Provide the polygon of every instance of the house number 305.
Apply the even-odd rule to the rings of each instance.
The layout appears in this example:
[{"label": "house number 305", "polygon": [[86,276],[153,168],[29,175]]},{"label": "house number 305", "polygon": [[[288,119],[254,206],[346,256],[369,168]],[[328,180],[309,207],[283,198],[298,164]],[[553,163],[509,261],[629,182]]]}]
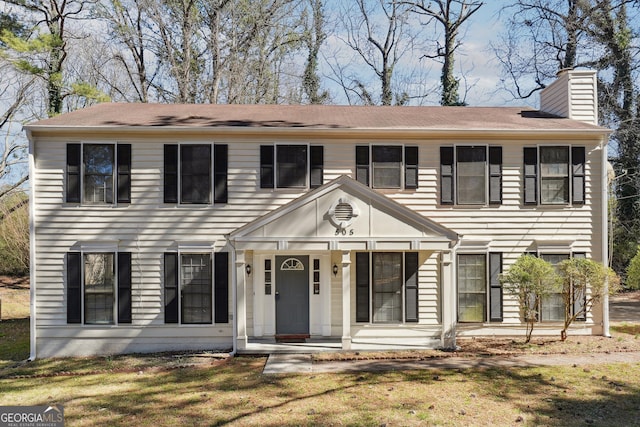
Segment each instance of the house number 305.
[{"label": "house number 305", "polygon": [[341,235],[345,236],[348,235],[354,235],[354,230],[352,229],[346,229],[336,228],[335,233],[336,236]]}]

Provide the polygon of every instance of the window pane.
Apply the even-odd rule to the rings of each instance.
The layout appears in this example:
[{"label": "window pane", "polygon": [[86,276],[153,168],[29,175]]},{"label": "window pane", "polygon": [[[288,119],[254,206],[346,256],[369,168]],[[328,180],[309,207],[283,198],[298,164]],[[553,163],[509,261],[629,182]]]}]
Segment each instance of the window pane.
[{"label": "window pane", "polygon": [[486,291],[486,264],[485,255],[481,254],[473,255],[458,255],[458,320],[461,322],[481,322],[485,321]]},{"label": "window pane", "polygon": [[460,204],[484,204],[486,201],[486,147],[457,147],[457,202]]},{"label": "window pane", "polygon": [[306,187],[307,161],[307,146],[303,145],[277,145],[277,188],[302,187]]},{"label": "window pane", "polygon": [[402,253],[373,253],[373,321],[382,323],[389,322],[402,322]]},{"label": "window pane", "polygon": [[569,199],[569,147],[540,147],[540,170],[541,178],[540,191],[541,203],[546,204],[561,204],[568,203]]},{"label": "window pane", "polygon": [[181,203],[196,203],[205,204],[210,202],[211,176],[211,145],[182,145],[180,154],[181,158],[180,164],[181,170]]},{"label": "window pane", "polygon": [[85,324],[114,324],[114,295],[115,273],[114,255],[111,253],[84,254],[84,277],[85,285],[84,289],[85,303]]},{"label": "window pane", "polygon": [[374,188],[401,188],[402,164],[402,147],[398,146],[372,146],[373,160],[373,184]]},{"label": "window pane", "polygon": [[84,152],[83,156],[84,166],[84,202],[89,203],[113,203],[113,180],[114,158],[114,145],[102,144],[85,144],[83,148]]},{"label": "window pane", "polygon": [[185,254],[181,256],[181,295],[182,323],[188,324],[201,323],[212,323],[212,289],[211,266],[211,259],[210,254]]},{"label": "window pane", "polygon": [[[543,321],[564,321],[564,303],[561,293],[554,293],[546,297],[541,300],[541,308],[540,310],[541,314],[540,319]],[[569,254],[541,254],[541,258],[555,266],[556,266],[561,262],[569,258]]]}]

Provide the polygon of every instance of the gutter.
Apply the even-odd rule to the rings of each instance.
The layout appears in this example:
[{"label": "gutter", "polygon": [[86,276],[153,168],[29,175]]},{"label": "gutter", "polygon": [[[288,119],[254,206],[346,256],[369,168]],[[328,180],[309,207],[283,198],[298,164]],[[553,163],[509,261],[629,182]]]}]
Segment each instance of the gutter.
[{"label": "gutter", "polygon": [[[609,265],[609,256],[608,252],[609,246],[609,239],[608,232],[609,222],[608,218],[609,202],[609,195],[608,186],[609,188],[607,169],[606,165],[608,160],[607,153],[608,140],[603,138],[601,145],[601,193],[602,201],[601,205],[602,229],[601,243],[602,251],[602,264],[608,271]],[[604,294],[602,304],[603,320],[602,318],[603,336],[607,337],[611,337],[610,330],[609,305],[609,292],[608,275],[605,281]]]},{"label": "gutter", "polygon": [[34,361],[37,355],[36,346],[37,335],[36,334],[36,289],[37,285],[36,272],[37,267],[36,246],[36,221],[35,190],[35,143],[32,137],[30,130],[26,130],[29,143],[28,151],[29,173],[29,195],[30,199],[29,208],[29,222],[30,244],[30,337],[30,354],[29,361]]},{"label": "gutter", "polygon": [[611,130],[599,127],[588,128],[584,129],[548,128],[535,129],[529,128],[514,129],[464,128],[410,127],[366,128],[288,127],[249,127],[239,126],[235,127],[185,126],[82,126],[57,125],[26,125],[25,130],[34,133],[44,132],[49,136],[56,134],[67,137],[71,135],[86,134],[115,135],[122,136],[123,134],[138,135],[153,133],[179,133],[183,135],[232,136],[230,137],[249,136],[267,138],[272,138],[277,136],[286,137],[340,137],[345,139],[356,138],[388,139],[388,137],[426,140],[442,138],[448,136],[455,136],[462,139],[487,138],[531,137],[540,138],[544,137],[551,138],[559,136],[576,140],[597,135],[610,134]]}]

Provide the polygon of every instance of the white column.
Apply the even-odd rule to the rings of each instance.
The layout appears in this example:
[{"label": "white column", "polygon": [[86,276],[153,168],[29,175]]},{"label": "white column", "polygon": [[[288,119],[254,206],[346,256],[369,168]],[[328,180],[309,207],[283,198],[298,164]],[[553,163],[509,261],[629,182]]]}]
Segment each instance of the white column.
[{"label": "white column", "polygon": [[342,336],[342,350],[351,350],[351,290],[350,286],[351,280],[351,264],[350,251],[343,251],[341,263],[342,265],[341,273],[342,283],[342,305],[343,309],[342,324],[343,329]]},{"label": "white column", "polygon": [[454,254],[450,251],[440,253],[440,264],[441,278],[440,285],[441,289],[442,323],[442,327],[441,344],[443,348],[455,349],[456,343],[456,320],[457,316],[456,311],[456,286],[454,280],[453,270],[454,266],[453,260]]},{"label": "white column", "polygon": [[246,350],[248,341],[247,332],[246,300],[245,253],[244,251],[237,251],[235,264],[236,270],[236,280],[237,294],[236,305],[237,341],[237,350]]}]

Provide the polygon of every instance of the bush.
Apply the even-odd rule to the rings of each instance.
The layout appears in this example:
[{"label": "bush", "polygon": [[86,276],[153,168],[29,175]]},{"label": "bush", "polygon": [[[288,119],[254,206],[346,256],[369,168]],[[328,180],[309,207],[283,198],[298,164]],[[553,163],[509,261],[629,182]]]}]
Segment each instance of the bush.
[{"label": "bush", "polygon": [[631,289],[637,290],[640,289],[640,247],[638,247],[636,255],[632,258],[628,267],[626,271],[627,276],[625,282],[625,287]]}]

